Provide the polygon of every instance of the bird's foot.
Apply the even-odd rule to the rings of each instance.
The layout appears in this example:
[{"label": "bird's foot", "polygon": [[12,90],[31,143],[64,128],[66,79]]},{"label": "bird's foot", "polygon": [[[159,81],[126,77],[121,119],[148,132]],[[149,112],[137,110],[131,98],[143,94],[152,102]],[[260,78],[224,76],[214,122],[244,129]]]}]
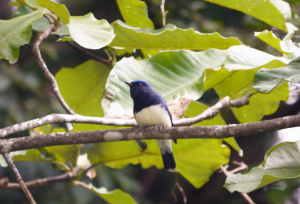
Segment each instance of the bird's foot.
[{"label": "bird's foot", "polygon": [[161,132],[162,128],[163,130],[163,125],[159,125],[157,126]]}]

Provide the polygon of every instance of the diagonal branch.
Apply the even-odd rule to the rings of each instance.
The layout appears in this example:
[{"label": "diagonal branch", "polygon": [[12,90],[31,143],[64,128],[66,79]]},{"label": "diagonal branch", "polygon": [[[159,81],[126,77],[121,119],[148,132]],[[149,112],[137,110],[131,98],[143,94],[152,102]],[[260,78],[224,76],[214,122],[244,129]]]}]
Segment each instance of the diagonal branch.
[{"label": "diagonal branch", "polygon": [[189,127],[185,126],[181,127],[173,127],[161,129],[161,126],[150,127],[146,128],[133,128],[119,129],[105,130],[81,132],[66,132],[54,133],[32,137],[24,137],[0,140],[0,153],[4,153],[14,151],[58,145],[79,144],[119,141],[151,139],[179,139],[198,138],[221,139],[231,137],[245,136],[248,135],[266,132],[293,127],[300,126],[300,115],[294,115],[296,116],[291,116],[268,120],[250,123],[219,126],[193,126]]},{"label": "diagonal branch", "polygon": [[[1,129],[0,130],[0,138],[18,132],[27,130],[48,124],[59,123],[84,123],[104,125],[121,126],[137,126],[136,120],[112,119],[108,118],[92,117],[78,115],[58,114],[52,114],[47,116],[28,121]],[[187,118],[173,121],[174,126],[186,126],[194,124],[200,122],[204,120],[213,118],[218,114],[221,109],[232,107],[240,107],[249,104],[249,100],[250,96],[248,95],[231,101],[229,97],[222,98],[218,103],[204,111],[203,113],[193,118]]]},{"label": "diagonal branch", "polygon": [[39,68],[41,69],[44,74],[44,75],[51,85],[53,92],[56,96],[63,107],[69,114],[75,114],[75,113],[67,104],[61,95],[58,85],[54,77],[48,69],[41,55],[41,53],[39,47],[39,46],[43,40],[47,38],[50,33],[57,30],[58,28],[54,25],[56,24],[51,24],[49,28],[45,31],[42,33],[37,33],[37,34],[33,41],[31,50],[35,57]]},{"label": "diagonal branch", "polygon": [[32,204],[36,204],[36,203],[30,192],[24,182],[19,172],[13,162],[8,153],[4,153],[2,154],[5,160],[15,175],[17,180],[19,183],[27,198],[30,202]]}]

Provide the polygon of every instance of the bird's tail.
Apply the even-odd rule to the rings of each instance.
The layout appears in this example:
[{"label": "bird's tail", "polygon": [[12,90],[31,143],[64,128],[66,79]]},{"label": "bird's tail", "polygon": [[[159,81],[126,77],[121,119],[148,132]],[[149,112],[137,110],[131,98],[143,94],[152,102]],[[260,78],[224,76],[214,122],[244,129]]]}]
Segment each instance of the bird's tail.
[{"label": "bird's tail", "polygon": [[167,169],[175,169],[176,165],[172,151],[172,147],[171,140],[156,140],[160,149],[161,152],[164,165],[164,168]]}]

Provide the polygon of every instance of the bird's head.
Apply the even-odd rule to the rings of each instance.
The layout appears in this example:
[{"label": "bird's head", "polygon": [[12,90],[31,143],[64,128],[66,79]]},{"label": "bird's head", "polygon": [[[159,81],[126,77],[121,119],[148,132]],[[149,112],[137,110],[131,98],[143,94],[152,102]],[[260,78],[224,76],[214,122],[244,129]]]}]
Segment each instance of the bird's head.
[{"label": "bird's head", "polygon": [[149,85],[146,81],[140,80],[134,80],[136,81],[129,82],[125,82],[126,84],[130,86],[131,90],[133,88],[144,88],[151,87],[150,84]]}]

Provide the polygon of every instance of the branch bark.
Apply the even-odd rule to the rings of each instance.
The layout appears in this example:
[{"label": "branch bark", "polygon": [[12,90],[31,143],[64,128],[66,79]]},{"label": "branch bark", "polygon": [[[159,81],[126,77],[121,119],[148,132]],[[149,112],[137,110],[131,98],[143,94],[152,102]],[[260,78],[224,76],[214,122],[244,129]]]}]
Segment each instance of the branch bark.
[{"label": "branch bark", "polygon": [[32,204],[36,204],[36,203],[30,192],[27,187],[22,178],[19,172],[13,162],[8,153],[4,153],[2,154],[5,160],[15,175],[18,182],[19,182],[20,186],[24,192],[27,198],[30,202]]},{"label": "branch bark", "polygon": [[181,127],[175,127],[165,128],[157,127],[120,129],[80,132],[70,132],[54,133],[32,137],[25,137],[0,140],[0,153],[7,153],[13,151],[23,150],[48,146],[74,144],[80,144],[104,142],[151,139],[177,139],[198,138],[221,139],[231,137],[243,136],[260,133],[298,126],[300,125],[300,115],[294,115],[296,116],[291,116],[257,122],[241,124],[235,124],[220,126],[195,126],[189,127],[185,126]]},{"label": "branch bark", "polygon": [[60,93],[59,88],[54,76],[51,73],[48,69],[46,64],[43,59],[40,51],[39,46],[43,40],[47,38],[50,33],[57,30],[58,29],[53,22],[47,30],[42,33],[37,33],[37,34],[33,41],[31,50],[35,57],[39,68],[41,69],[44,74],[44,75],[51,85],[53,92],[56,96],[63,107],[69,114],[75,114],[75,113],[67,104],[63,98]]}]

